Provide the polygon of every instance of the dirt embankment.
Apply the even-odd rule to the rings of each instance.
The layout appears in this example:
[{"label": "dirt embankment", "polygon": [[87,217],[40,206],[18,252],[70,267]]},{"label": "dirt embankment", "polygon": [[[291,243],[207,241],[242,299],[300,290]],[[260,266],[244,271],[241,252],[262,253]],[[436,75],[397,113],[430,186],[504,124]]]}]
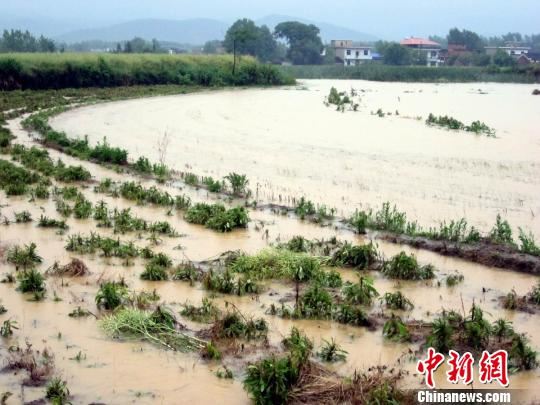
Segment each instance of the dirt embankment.
[{"label": "dirt embankment", "polygon": [[382,239],[394,243],[399,243],[435,252],[447,256],[457,257],[484,265],[502,268],[536,275],[540,275],[540,257],[517,252],[510,246],[492,244],[484,242],[473,244],[466,244],[444,241],[438,241],[420,237],[413,237],[405,235],[384,234],[377,236]]}]

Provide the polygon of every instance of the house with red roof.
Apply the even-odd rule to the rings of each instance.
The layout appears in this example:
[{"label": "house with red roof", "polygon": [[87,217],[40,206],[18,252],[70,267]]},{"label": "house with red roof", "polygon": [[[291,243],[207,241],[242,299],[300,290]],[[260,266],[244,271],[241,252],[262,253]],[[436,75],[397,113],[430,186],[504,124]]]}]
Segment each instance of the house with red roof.
[{"label": "house with red roof", "polygon": [[400,43],[402,46],[422,52],[426,53],[426,60],[427,66],[438,66],[441,62],[440,56],[441,48],[440,44],[431,40],[417,37],[404,38]]}]

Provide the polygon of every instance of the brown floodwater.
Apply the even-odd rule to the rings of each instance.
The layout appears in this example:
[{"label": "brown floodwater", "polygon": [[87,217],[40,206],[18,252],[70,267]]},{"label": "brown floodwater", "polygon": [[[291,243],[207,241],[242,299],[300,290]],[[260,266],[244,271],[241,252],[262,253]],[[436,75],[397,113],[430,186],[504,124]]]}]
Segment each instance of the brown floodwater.
[{"label": "brown floodwater", "polygon": [[[275,201],[304,195],[317,202],[336,207],[341,212],[349,213],[357,208],[378,207],[384,201],[393,202],[423,224],[432,225],[443,219],[465,218],[482,230],[489,230],[498,212],[514,225],[530,229],[540,238],[540,101],[531,95],[534,85],[481,83],[451,84],[380,83],[363,81],[307,80],[295,88],[235,90],[115,102],[85,107],[62,114],[52,120],[53,127],[81,136],[87,134],[92,142],[100,141],[105,135],[111,143],[125,147],[134,156],[144,155],[157,160],[157,139],[166,133],[171,137],[166,162],[175,168],[220,177],[231,171],[248,174],[253,191],[258,189],[260,198]],[[449,115],[467,123],[479,120],[496,129],[497,139],[425,126],[424,121],[430,112],[439,115]],[[331,86],[344,91],[355,88],[361,96],[359,112],[340,113],[322,103]],[[393,115],[382,118],[370,113],[380,109]]]},{"label": "brown floodwater", "polygon": [[[523,224],[538,232],[538,199],[539,141],[531,126],[539,121],[528,98],[529,86],[484,84],[452,85],[422,85],[311,81],[306,83],[307,89],[251,90],[139,100],[85,107],[59,116],[53,124],[71,134],[88,133],[93,141],[106,134],[110,142],[155,159],[152,139],[167,129],[173,135],[167,162],[183,170],[189,164],[194,172],[221,175],[233,170],[247,173],[253,187],[259,182],[262,201],[302,195],[334,205],[342,212],[387,200],[394,201],[426,224],[438,218],[466,215],[471,222],[487,226],[502,208],[514,224]],[[117,259],[67,253],[64,248],[68,234],[92,232],[112,236],[111,230],[96,228],[94,220],[69,219],[70,230],[64,235],[29,224],[0,225],[0,248],[34,241],[44,261],[40,269],[78,257],[87,263],[92,275],[79,279],[47,278],[47,298],[41,302],[32,302],[12,284],[0,284],[0,301],[9,311],[0,318],[17,320],[19,328],[10,339],[0,339],[0,360],[3,364],[8,346],[30,342],[38,349],[49,347],[55,355],[56,370],[65,378],[74,397],[73,403],[206,403],[218,397],[227,403],[250,403],[242,385],[242,361],[226,357],[224,363],[236,374],[233,381],[216,378],[215,373],[221,364],[201,360],[197,354],[172,353],[146,343],[113,341],[103,334],[94,317],[74,319],[66,315],[79,305],[99,315],[93,300],[100,280],[124,277],[131,290],[156,290],[164,303],[178,313],[185,302],[198,304],[203,297],[211,295],[200,286],[179,282],[147,282],[139,279],[145,263],[137,258],[128,268]],[[438,269],[437,280],[456,270],[465,275],[465,281],[451,288],[436,282],[397,282],[372,271],[379,293],[399,289],[415,303],[415,309],[401,314],[404,318],[428,320],[443,309],[468,309],[473,301],[483,307],[490,322],[501,317],[510,320],[517,331],[527,333],[535,350],[540,348],[540,324],[538,314],[502,310],[498,298],[514,288],[518,294],[526,294],[539,277],[483,266],[413,248],[376,241],[386,258],[402,250],[415,253],[422,264],[432,263]],[[265,211],[251,210],[248,229],[222,234],[185,222],[180,214],[168,216],[164,208],[137,205],[94,192],[90,185],[83,192],[93,203],[103,199],[112,208],[131,208],[133,213],[148,220],[168,220],[182,236],[175,238],[164,237],[157,249],[170,255],[175,261],[208,259],[228,250],[259,251],[278,239],[283,241],[300,234],[308,238],[338,238],[363,244],[364,238],[334,227],[322,227]],[[323,339],[335,339],[349,354],[346,361],[331,366],[343,376],[378,364],[412,371],[404,383],[415,388],[421,386],[421,377],[413,375],[415,363],[406,353],[418,345],[386,342],[380,330],[372,331],[325,321],[294,321],[266,315],[267,308],[293,291],[293,285],[269,281],[259,298],[216,295],[213,300],[222,307],[229,301],[248,314],[265,317],[270,327],[269,342],[275,348],[293,325],[305,331],[319,347]],[[399,108],[401,115],[449,114],[466,121],[481,119],[497,129],[499,138],[491,139],[434,129],[414,120],[372,117],[368,111]],[[344,90],[352,85],[364,89],[362,112],[337,113],[321,103],[331,83]],[[35,220],[42,214],[57,218],[53,200],[29,202],[28,198],[0,195],[1,215],[13,219],[15,211],[29,210]],[[21,387],[21,375],[0,372],[0,392],[11,391],[10,405],[43,397],[44,388]],[[106,177],[126,181],[125,175],[51,151],[51,157],[85,166],[97,181]],[[528,388],[530,398],[540,398],[537,386],[540,370],[511,375],[511,388]],[[197,202],[219,198],[201,190],[156,185],[174,195],[183,192]],[[524,103],[523,109],[504,116],[492,115],[501,105],[500,97]],[[10,124],[20,143],[32,143],[15,119]],[[146,247],[146,237],[131,233],[120,237]],[[459,102],[478,100],[479,113],[467,111]],[[346,280],[356,280],[357,273],[347,269],[338,269]],[[0,258],[0,276],[14,269]],[[442,373],[437,374],[437,386],[447,386]],[[513,200],[518,196],[528,196],[522,207]],[[203,326],[185,320],[185,325],[196,330]],[[87,357],[80,361],[72,360],[80,352]],[[452,186],[436,179],[451,179]],[[377,302],[372,312],[383,311]],[[477,94],[480,87],[489,94]]]}]

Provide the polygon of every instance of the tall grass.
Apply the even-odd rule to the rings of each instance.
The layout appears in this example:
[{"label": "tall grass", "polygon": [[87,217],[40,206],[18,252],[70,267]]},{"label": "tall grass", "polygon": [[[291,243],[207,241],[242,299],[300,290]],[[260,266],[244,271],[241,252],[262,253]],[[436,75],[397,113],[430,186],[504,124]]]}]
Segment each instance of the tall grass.
[{"label": "tall grass", "polygon": [[237,85],[278,85],[294,82],[273,66],[261,64],[249,57],[242,58],[233,74],[233,56],[182,55],[102,54],[70,54],[8,54],[0,56],[0,90],[35,89],[50,89],[100,87],[167,84],[212,86]]},{"label": "tall grass", "polygon": [[283,73],[299,79],[355,79],[377,81],[427,82],[511,82],[528,83],[535,82],[534,69],[529,68],[507,69],[492,69],[477,67],[440,67],[434,68],[422,66],[391,66],[379,64],[365,64],[360,66],[348,67],[337,65],[324,65],[284,66],[279,68]]}]

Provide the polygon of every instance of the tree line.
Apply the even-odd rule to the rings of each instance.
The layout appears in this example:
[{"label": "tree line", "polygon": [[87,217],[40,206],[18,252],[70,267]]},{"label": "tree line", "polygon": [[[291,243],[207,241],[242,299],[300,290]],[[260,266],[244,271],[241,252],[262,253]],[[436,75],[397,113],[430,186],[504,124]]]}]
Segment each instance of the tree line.
[{"label": "tree line", "polygon": [[53,40],[45,37],[42,35],[38,37],[33,36],[29,31],[15,30],[11,29],[12,30],[4,30],[1,38],[0,39],[0,52],[56,52],[56,46]]},{"label": "tree line", "polygon": [[236,55],[251,55],[264,62],[279,62],[286,59],[295,64],[319,64],[323,62],[322,52],[324,48],[320,35],[320,29],[312,24],[304,24],[296,21],[282,22],[275,27],[273,33],[266,25],[258,26],[251,20],[247,19],[239,19],[227,30],[224,41],[210,41],[205,44],[202,52],[209,53],[218,53],[222,51]]}]

